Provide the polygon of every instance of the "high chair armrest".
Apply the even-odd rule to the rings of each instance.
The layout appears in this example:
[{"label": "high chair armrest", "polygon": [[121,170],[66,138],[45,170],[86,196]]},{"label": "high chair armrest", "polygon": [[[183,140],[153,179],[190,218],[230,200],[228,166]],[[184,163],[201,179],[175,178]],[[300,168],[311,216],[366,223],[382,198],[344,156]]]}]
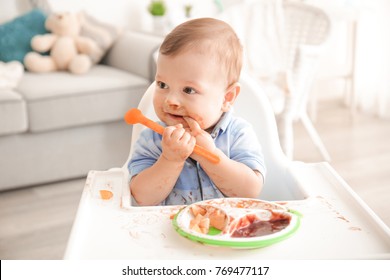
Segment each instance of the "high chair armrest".
[{"label": "high chair armrest", "polygon": [[153,58],[153,53],[159,48],[163,38],[147,34],[127,30],[123,33],[110,50],[104,60],[104,63],[114,67],[143,77],[153,82],[155,73],[155,64]]}]

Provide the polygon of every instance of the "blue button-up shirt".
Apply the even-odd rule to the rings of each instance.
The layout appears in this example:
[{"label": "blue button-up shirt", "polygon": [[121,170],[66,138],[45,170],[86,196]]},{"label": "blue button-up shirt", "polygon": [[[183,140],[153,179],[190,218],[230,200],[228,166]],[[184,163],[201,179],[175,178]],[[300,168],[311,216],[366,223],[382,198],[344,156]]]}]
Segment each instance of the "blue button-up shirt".
[{"label": "blue button-up shirt", "polygon": [[[243,163],[252,169],[259,171],[265,179],[266,170],[264,162],[264,157],[259,143],[251,125],[246,121],[240,118],[233,116],[232,112],[226,112],[221,118],[213,130],[211,134],[217,148],[224,152],[230,159]],[[160,205],[173,205],[190,204],[198,201],[216,198],[221,198],[225,196],[214,184],[202,168],[198,162],[188,158],[185,163],[184,167],[173,189],[168,196]],[[162,148],[161,144],[162,136],[149,129],[144,129],[135,145],[133,154],[128,166],[129,173],[131,178],[154,164],[160,156],[162,152]],[[160,122],[164,127],[166,125]]]}]

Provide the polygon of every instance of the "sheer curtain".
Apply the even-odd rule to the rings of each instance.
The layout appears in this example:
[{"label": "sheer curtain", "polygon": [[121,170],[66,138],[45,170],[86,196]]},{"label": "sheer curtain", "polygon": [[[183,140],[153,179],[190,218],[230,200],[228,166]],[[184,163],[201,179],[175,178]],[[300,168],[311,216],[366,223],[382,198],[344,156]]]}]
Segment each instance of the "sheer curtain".
[{"label": "sheer curtain", "polygon": [[390,119],[390,0],[360,0],[358,8],[359,12],[357,40],[356,60],[355,93],[357,97],[358,108],[365,112],[371,113],[383,118]]},{"label": "sheer curtain", "polygon": [[[328,10],[331,17],[335,17],[336,21],[341,20],[343,16],[347,18],[349,14],[353,14],[357,21],[357,30],[355,50],[354,85],[354,91],[352,94],[356,101],[351,105],[363,112],[375,115],[382,118],[390,119],[390,0],[300,0],[309,4],[318,5]],[[335,59],[340,50],[334,49],[329,59]],[[337,23],[334,28],[337,34]],[[339,40],[345,40],[345,37],[340,37]],[[340,43],[341,48],[345,47]],[[340,56],[337,60],[339,63]],[[342,35],[341,33],[335,36]],[[340,12],[332,13],[336,11]],[[338,65],[337,67],[344,65]]]},{"label": "sheer curtain", "polygon": [[234,28],[244,47],[244,57],[243,70],[255,77],[265,89],[268,95],[276,113],[280,113],[284,110],[285,94],[286,83],[287,61],[285,54],[286,43],[285,40],[284,27],[283,0],[245,0],[237,2],[235,5],[230,6],[217,16],[218,18],[227,22]]}]

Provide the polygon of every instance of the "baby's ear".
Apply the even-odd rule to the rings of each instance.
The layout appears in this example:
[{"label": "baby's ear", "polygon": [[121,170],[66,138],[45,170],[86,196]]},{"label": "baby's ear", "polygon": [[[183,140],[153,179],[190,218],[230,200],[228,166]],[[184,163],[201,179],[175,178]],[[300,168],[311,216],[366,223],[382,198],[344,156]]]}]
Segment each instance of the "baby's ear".
[{"label": "baby's ear", "polygon": [[229,111],[233,105],[236,99],[240,92],[241,88],[240,84],[237,82],[236,82],[229,87],[225,93],[224,100],[222,108],[222,111],[225,112]]}]

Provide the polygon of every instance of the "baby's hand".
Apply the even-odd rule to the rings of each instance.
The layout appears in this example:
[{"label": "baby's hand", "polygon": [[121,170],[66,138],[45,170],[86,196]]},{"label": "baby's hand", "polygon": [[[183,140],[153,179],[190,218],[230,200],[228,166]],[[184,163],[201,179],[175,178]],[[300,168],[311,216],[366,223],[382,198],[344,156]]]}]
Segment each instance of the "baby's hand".
[{"label": "baby's hand", "polygon": [[170,161],[181,162],[185,161],[190,155],[193,151],[194,147],[196,143],[196,139],[190,133],[185,131],[182,124],[179,124],[175,126],[170,126],[165,128],[162,137],[162,156]]},{"label": "baby's hand", "polygon": [[[196,144],[212,152],[215,151],[216,147],[214,141],[209,133],[208,133],[202,129],[201,128],[198,122],[193,119],[188,117],[184,117],[185,121],[188,123],[190,131],[191,131],[191,135],[196,138]],[[193,154],[191,157],[197,161],[202,158],[201,157],[197,155]]]}]

